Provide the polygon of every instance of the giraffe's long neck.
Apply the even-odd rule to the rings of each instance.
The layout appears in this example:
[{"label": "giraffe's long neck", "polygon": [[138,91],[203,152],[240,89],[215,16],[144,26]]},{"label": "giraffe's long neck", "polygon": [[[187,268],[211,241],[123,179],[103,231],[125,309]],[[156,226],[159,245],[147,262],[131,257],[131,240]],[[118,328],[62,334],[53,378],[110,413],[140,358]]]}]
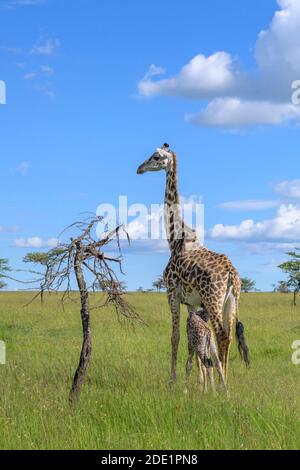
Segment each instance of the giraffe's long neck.
[{"label": "giraffe's long neck", "polygon": [[169,207],[176,204],[179,205],[178,179],[177,159],[176,156],[173,152],[172,157],[172,161],[169,165],[167,169],[166,176],[166,183],[165,200],[165,204]]},{"label": "giraffe's long neck", "polygon": [[184,223],[181,214],[178,186],[178,181],[177,158],[175,153],[172,153],[172,159],[169,164],[167,169],[166,176],[165,207],[165,225],[170,251],[172,256],[182,253],[183,250],[189,250],[199,248],[200,244],[197,238],[196,232]]},{"label": "giraffe's long neck", "polygon": [[187,228],[183,222],[179,204],[180,204],[178,188],[178,181],[177,158],[173,152],[172,159],[167,169],[166,176],[165,207],[165,226],[170,250],[173,255],[182,249],[183,228]]}]

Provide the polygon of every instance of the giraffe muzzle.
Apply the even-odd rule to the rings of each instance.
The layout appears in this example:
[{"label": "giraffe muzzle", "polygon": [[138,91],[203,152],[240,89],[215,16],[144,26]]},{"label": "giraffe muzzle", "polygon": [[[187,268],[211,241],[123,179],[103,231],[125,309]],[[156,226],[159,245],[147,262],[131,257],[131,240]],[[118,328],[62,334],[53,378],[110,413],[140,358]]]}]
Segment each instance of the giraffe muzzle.
[{"label": "giraffe muzzle", "polygon": [[137,174],[139,175],[144,173],[145,172],[144,168],[144,164],[143,164],[139,166],[137,170]]}]

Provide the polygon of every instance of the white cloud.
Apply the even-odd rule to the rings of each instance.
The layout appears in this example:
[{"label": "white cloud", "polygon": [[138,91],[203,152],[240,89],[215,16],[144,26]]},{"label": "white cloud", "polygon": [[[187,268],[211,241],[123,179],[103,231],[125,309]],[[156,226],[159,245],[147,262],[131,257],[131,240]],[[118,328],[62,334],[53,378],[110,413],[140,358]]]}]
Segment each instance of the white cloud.
[{"label": "white cloud", "polygon": [[241,201],[234,201],[222,203],[218,205],[218,207],[225,210],[234,211],[256,211],[269,209],[277,207],[280,203],[279,201],[271,200],[243,200]]},{"label": "white cloud", "polygon": [[277,125],[294,121],[300,122],[300,106],[286,103],[275,103],[264,101],[247,101],[236,98],[219,98],[210,102],[204,110],[197,114],[186,116],[186,120],[191,123],[198,126],[228,129],[238,129],[250,127],[258,125]]},{"label": "white cloud", "polygon": [[275,98],[289,99],[291,83],[300,77],[300,46],[299,41],[300,19],[300,2],[297,0],[276,0],[281,9],[275,13],[271,24],[267,30],[260,32],[256,45],[255,56],[261,79],[269,89],[269,93],[273,93]]},{"label": "white cloud", "polygon": [[201,54],[197,55],[186,65],[181,70],[179,74],[173,77],[156,81],[151,80],[154,69],[156,75],[162,74],[165,70],[152,65],[144,78],[138,84],[140,94],[147,97],[161,94],[179,96],[187,98],[203,98],[214,95],[216,92],[223,93],[232,89],[235,81],[235,77],[232,70],[233,66],[231,56],[224,52],[218,52],[207,57]]},{"label": "white cloud", "polygon": [[215,127],[229,129],[245,128],[257,125],[273,125],[287,124],[294,121],[300,122],[300,107],[292,104],[292,83],[300,78],[300,44],[299,40],[300,20],[300,0],[277,0],[280,10],[276,12],[268,29],[260,33],[257,39],[255,49],[256,70],[252,73],[243,71],[235,63],[231,55],[227,52],[217,52],[207,57],[199,54],[183,67],[178,74],[167,78],[152,77],[151,70],[138,84],[139,91],[142,96],[169,95],[197,100],[211,100],[205,109],[193,116],[188,116],[188,120],[197,126]]},{"label": "white cloud", "polygon": [[32,54],[39,55],[50,56],[55,54],[56,53],[60,46],[60,41],[57,39],[49,39],[45,41],[45,43],[37,45],[37,44],[33,46],[32,50]]},{"label": "white cloud", "polygon": [[276,185],[275,188],[276,192],[280,193],[282,196],[290,198],[300,199],[300,179],[298,179],[294,180],[284,181]]},{"label": "white cloud", "polygon": [[146,82],[148,80],[152,77],[162,75],[166,73],[166,71],[165,69],[161,67],[157,67],[155,64],[151,64],[142,81]]},{"label": "white cloud", "polygon": [[50,238],[47,240],[43,240],[42,238],[35,236],[36,237],[23,238],[19,238],[14,240],[12,244],[13,247],[22,248],[33,248],[37,249],[44,248],[52,248],[56,247],[59,243],[59,240],[56,238]]},{"label": "white cloud", "polygon": [[[295,249],[296,247],[300,247],[300,243],[295,242],[293,243],[281,243],[273,242],[247,243],[243,242],[245,243],[241,243],[242,254],[246,252],[249,254],[260,255],[265,255],[268,253],[272,253],[277,252],[284,253]],[[280,263],[280,261],[276,263],[276,268]]]},{"label": "white cloud", "polygon": [[274,218],[265,220],[261,222],[254,222],[254,220],[250,219],[242,221],[239,225],[229,225],[217,224],[208,232],[207,237],[213,240],[226,241],[253,242],[293,243],[300,241],[300,206],[289,204],[282,204],[279,208]]}]

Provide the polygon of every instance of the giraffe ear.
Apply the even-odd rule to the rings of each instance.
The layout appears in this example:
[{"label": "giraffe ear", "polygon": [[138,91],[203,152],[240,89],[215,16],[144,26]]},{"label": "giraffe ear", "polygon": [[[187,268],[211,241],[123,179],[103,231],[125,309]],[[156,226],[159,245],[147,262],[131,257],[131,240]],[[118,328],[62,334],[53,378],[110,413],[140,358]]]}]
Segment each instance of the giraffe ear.
[{"label": "giraffe ear", "polygon": [[166,150],[161,148],[157,148],[157,152],[159,153],[161,157],[169,157],[171,153],[170,151],[166,151]]}]

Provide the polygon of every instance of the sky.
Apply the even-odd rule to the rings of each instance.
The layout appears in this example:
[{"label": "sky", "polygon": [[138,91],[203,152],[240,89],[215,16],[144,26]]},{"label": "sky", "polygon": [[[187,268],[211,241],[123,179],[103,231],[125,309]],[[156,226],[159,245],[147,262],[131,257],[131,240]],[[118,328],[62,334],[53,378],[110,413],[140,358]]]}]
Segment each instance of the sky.
[{"label": "sky", "polygon": [[[13,269],[23,269],[22,259],[28,251],[46,250],[56,245],[60,231],[88,211],[95,213],[100,204],[118,204],[119,196],[127,196],[129,204],[162,204],[165,181],[164,173],[137,175],[136,168],[166,141],[178,155],[180,194],[187,200],[202,200],[205,207],[205,243],[209,248],[228,255],[242,275],[256,279],[258,289],[271,291],[272,285],[285,277],[276,266],[286,258],[285,252],[300,245],[300,181],[298,160],[300,111],[298,88],[292,89],[292,84],[300,79],[300,2],[296,0],[230,0],[148,1],[126,0],[0,0],[0,80],[6,84],[6,104],[0,104],[0,148],[1,170],[0,229],[0,257],[8,258]],[[158,240],[152,240],[141,245],[134,238],[130,248],[124,248],[123,278],[129,289],[149,288],[167,264],[169,253]],[[16,290],[19,286],[11,281],[7,288]]]}]

